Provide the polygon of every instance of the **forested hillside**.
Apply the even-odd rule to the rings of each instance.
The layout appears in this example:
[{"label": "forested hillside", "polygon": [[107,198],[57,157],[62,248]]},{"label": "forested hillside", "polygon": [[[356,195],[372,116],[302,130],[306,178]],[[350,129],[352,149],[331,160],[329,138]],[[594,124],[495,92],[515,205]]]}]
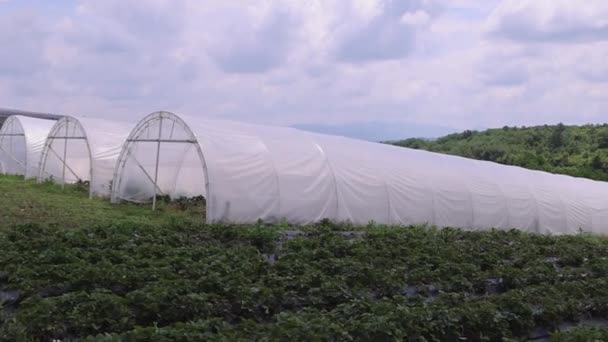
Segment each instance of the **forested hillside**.
[{"label": "forested hillside", "polygon": [[498,129],[491,129],[484,131],[465,131],[461,133],[451,134],[436,140],[414,139],[393,142],[395,145],[444,153],[535,169],[604,181],[608,181],[608,124],[600,125],[570,126],[561,124],[552,126],[520,127],[505,127]]}]

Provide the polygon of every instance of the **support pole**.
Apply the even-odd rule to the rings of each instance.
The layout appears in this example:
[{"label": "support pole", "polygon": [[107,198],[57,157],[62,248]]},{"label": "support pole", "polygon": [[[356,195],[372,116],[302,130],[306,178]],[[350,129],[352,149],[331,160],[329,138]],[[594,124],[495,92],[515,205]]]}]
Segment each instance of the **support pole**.
[{"label": "support pole", "polygon": [[69,121],[66,120],[65,133],[65,139],[63,139],[64,143],[63,159],[62,182],[62,189],[66,188],[65,187],[66,179],[66,158],[67,156],[68,130]]},{"label": "support pole", "polygon": [[161,115],[159,125],[159,129],[157,147],[156,159],[155,166],[154,187],[153,205],[152,210],[154,211],[156,208],[157,184],[158,178],[158,172],[159,160],[160,150],[162,135],[162,129],[163,119]]}]

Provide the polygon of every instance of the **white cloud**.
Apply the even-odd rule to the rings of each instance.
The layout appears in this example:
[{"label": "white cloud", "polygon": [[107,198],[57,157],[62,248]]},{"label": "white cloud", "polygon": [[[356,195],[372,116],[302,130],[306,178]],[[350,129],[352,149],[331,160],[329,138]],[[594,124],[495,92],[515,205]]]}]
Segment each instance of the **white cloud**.
[{"label": "white cloud", "polygon": [[36,6],[17,6],[11,1],[9,10],[0,12],[0,44],[12,48],[0,50],[0,97],[2,106],[61,112],[100,114],[112,117],[140,115],[160,108],[188,114],[279,124],[312,123],[336,124],[371,121],[405,121],[463,128],[559,122],[598,122],[607,120],[608,69],[608,45],[605,34],[608,2],[592,0],[576,4],[563,0],[453,0],[448,2],[423,0],[335,0],[234,2],[189,0],[107,1],[81,0],[77,5],[52,16]]},{"label": "white cloud", "polygon": [[335,54],[338,60],[348,62],[362,63],[376,61],[401,59],[412,53],[416,46],[417,30],[420,25],[430,21],[432,16],[426,11],[432,12],[436,10],[436,5],[433,1],[410,0],[396,1],[387,0],[371,2],[376,5],[363,11],[355,6],[351,8],[341,8],[345,15],[341,18],[343,22],[337,25],[334,32],[335,40]]},{"label": "white cloud", "polygon": [[407,25],[416,26],[423,26],[429,23],[430,19],[431,19],[428,13],[422,10],[417,10],[413,12],[406,12],[406,13],[402,15],[400,20],[403,24]]},{"label": "white cloud", "polygon": [[608,3],[604,0],[587,0],[583,2],[564,0],[506,0],[498,7],[489,20],[488,30],[497,37],[502,37],[513,40],[523,41],[572,42],[583,42],[601,40],[608,40]]}]

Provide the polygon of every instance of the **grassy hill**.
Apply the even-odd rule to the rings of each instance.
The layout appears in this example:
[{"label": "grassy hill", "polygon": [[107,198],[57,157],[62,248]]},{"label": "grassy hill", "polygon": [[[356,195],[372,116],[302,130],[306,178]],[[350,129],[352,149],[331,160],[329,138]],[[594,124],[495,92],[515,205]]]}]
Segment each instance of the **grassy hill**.
[{"label": "grassy hill", "polygon": [[462,156],[477,159],[492,161],[504,164],[521,166],[527,168],[588,178],[597,180],[608,181],[608,125],[565,126],[560,124],[553,126],[521,127],[505,127],[501,129],[491,129],[484,131],[467,131],[460,133],[448,135],[433,141],[421,139],[409,139],[393,143],[397,145]]},{"label": "grassy hill", "polygon": [[549,336],[557,341],[608,340],[608,238],[581,234],[574,236],[542,236],[513,231],[472,232],[424,227],[347,226],[325,222],[309,227],[270,226],[259,224],[241,226],[200,224],[200,208],[163,203],[155,213],[146,206],[128,204],[112,205],[103,200],[89,200],[83,190],[73,186],[63,190],[51,184],[40,184],[0,175],[0,341],[41,340],[144,341],[257,340],[388,340],[491,341]]}]

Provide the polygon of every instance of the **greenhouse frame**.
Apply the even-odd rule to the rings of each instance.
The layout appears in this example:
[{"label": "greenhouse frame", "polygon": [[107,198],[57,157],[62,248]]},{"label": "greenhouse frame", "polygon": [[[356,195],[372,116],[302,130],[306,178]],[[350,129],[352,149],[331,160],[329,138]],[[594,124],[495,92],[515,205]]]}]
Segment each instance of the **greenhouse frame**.
[{"label": "greenhouse frame", "polygon": [[116,162],[127,137],[134,125],[133,123],[84,117],[64,116],[51,129],[43,149],[40,161],[40,171],[38,177],[39,183],[49,179],[63,185],[80,182],[89,182],[89,196],[109,196]]},{"label": "greenhouse frame", "polygon": [[119,156],[115,171],[111,196],[113,202],[124,200],[140,202],[156,201],[157,195],[176,197],[203,196],[207,199],[206,222],[223,221],[238,223],[249,223],[258,220],[273,222],[284,220],[294,224],[309,224],[325,218],[337,221],[358,224],[374,223],[393,225],[426,224],[443,227],[448,226],[468,229],[509,228],[548,234],[576,233],[581,229],[598,233],[608,233],[608,183],[594,181],[452,156],[335,136],[311,133],[285,127],[274,127],[180,116],[167,112],[155,112],[142,119],[130,134]]},{"label": "greenhouse frame", "polygon": [[41,154],[47,137],[50,130],[55,123],[55,120],[28,117],[19,115],[12,115],[7,118],[0,129],[0,168],[3,174],[21,175],[27,178],[37,178],[39,171],[39,163]]}]

